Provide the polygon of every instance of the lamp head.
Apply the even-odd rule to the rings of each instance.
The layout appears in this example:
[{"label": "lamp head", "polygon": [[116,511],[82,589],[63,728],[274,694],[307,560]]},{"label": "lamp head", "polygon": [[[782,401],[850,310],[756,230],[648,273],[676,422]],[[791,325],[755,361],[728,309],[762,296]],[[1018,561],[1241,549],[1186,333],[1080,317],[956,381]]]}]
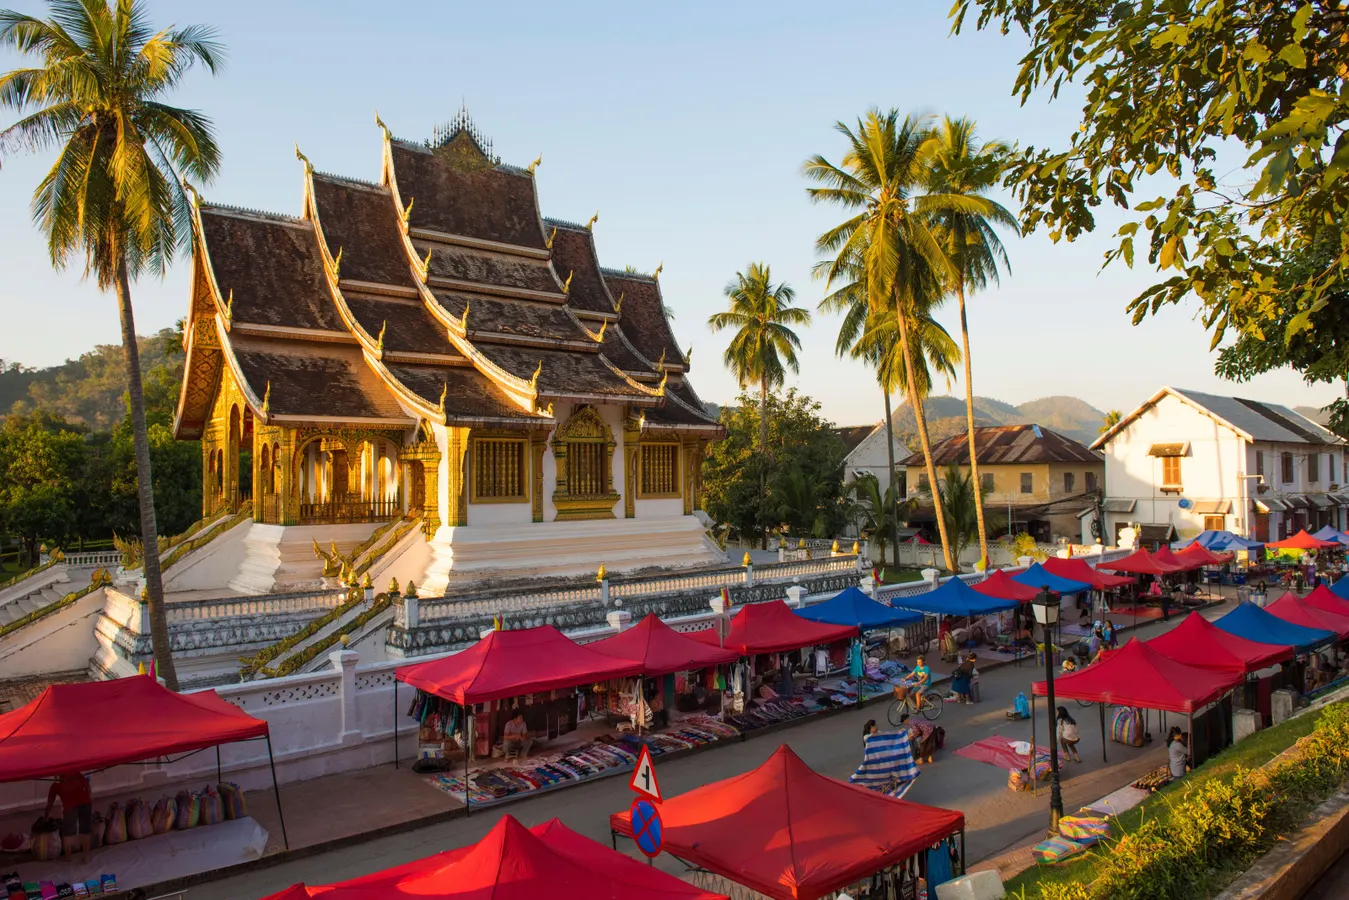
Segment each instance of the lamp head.
[{"label": "lamp head", "polygon": [[1037,623],[1043,626],[1051,626],[1057,623],[1060,610],[1058,598],[1046,590],[1041,590],[1032,602],[1034,613]]}]

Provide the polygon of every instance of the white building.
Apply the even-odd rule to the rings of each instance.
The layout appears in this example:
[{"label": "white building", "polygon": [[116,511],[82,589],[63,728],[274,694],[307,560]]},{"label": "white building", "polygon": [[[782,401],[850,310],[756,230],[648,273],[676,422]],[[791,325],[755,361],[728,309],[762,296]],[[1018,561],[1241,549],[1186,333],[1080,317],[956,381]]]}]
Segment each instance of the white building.
[{"label": "white building", "polygon": [[[885,423],[882,421],[870,426],[851,426],[834,429],[849,450],[844,462],[844,485],[848,484],[863,474],[870,474],[876,477],[882,492],[888,489],[891,482],[890,468],[891,458],[887,452]],[[911,451],[896,437],[893,443],[893,460],[902,480],[904,471],[903,460],[909,456]]]},{"label": "white building", "polygon": [[1326,524],[1345,528],[1349,494],[1346,484],[1346,443],[1322,426],[1284,406],[1169,387],[1164,387],[1092,444],[1105,457],[1105,526],[1103,538],[1112,543],[1122,527],[1142,524],[1146,541],[1172,527],[1182,539],[1206,529],[1225,530],[1262,540],[1279,540],[1305,527],[1312,532]]}]

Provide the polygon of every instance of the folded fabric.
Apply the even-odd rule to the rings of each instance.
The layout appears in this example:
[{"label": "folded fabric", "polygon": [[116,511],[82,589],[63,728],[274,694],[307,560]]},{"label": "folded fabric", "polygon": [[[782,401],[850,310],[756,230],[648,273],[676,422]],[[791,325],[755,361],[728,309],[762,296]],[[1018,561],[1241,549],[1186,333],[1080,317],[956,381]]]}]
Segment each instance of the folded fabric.
[{"label": "folded fabric", "polygon": [[1105,818],[1086,816],[1065,816],[1060,821],[1060,834],[1065,837],[1079,842],[1089,838],[1098,839],[1111,836],[1111,829],[1109,823]]},{"label": "folded fabric", "polygon": [[1031,745],[1029,742],[1021,741],[1013,741],[1009,745],[1013,752],[1019,755],[1028,756],[1031,751]]},{"label": "folded fabric", "polygon": [[1056,863],[1085,850],[1086,845],[1061,836],[1050,838],[1032,847],[1032,855],[1037,864]]}]

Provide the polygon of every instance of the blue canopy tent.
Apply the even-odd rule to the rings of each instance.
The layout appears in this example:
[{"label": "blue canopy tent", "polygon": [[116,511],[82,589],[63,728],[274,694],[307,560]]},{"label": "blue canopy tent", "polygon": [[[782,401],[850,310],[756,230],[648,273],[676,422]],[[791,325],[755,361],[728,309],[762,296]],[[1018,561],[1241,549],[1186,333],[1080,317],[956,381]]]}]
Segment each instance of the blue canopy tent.
[{"label": "blue canopy tent", "polygon": [[890,602],[897,608],[936,615],[978,617],[1001,611],[1015,609],[1020,606],[1018,601],[995,598],[976,592],[960,578],[954,576],[935,590],[921,594],[895,598]]},{"label": "blue canopy tent", "polygon": [[1173,544],[1173,549],[1182,549],[1192,543],[1197,543],[1207,549],[1214,551],[1226,551],[1247,550],[1264,547],[1262,542],[1247,539],[1228,531],[1222,530],[1206,530],[1192,540]]},{"label": "blue canopy tent", "polygon": [[1323,541],[1335,541],[1345,545],[1349,545],[1349,535],[1339,531],[1328,525],[1313,534],[1313,537]]},{"label": "blue canopy tent", "polygon": [[1329,587],[1330,591],[1342,599],[1349,600],[1349,577],[1341,577],[1337,582]]},{"label": "blue canopy tent", "polygon": [[828,600],[797,610],[797,615],[803,618],[822,623],[854,626],[863,631],[910,625],[924,620],[922,614],[891,607],[876,601],[856,587],[849,587]]},{"label": "blue canopy tent", "polygon": [[1012,576],[1012,580],[1030,587],[1062,595],[1067,595],[1085,592],[1092,589],[1091,584],[1062,577],[1050,572],[1037,562],[1030,567],[1025,572]]},{"label": "blue canopy tent", "polygon": [[1300,653],[1336,640],[1336,634],[1328,630],[1307,628],[1286,621],[1249,602],[1243,602],[1231,611],[1213,622],[1215,626],[1233,635],[1261,643],[1292,647]]}]

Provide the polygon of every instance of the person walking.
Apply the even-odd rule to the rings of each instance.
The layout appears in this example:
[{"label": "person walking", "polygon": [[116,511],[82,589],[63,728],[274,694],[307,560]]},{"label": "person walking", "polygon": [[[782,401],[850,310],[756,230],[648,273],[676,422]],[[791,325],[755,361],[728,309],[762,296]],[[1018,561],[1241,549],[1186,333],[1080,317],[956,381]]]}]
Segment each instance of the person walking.
[{"label": "person walking", "polygon": [[44,817],[49,817],[56,802],[60,802],[62,813],[61,833],[65,861],[70,862],[74,850],[78,845],[83,863],[89,863],[92,844],[92,794],[89,780],[81,772],[72,772],[61,776],[50,786]]},{"label": "person walking", "polygon": [[1078,753],[1077,746],[1080,740],[1080,736],[1077,724],[1065,706],[1058,706],[1056,711],[1057,737],[1061,748],[1065,753],[1069,754],[1074,762],[1081,763],[1082,759]]}]

